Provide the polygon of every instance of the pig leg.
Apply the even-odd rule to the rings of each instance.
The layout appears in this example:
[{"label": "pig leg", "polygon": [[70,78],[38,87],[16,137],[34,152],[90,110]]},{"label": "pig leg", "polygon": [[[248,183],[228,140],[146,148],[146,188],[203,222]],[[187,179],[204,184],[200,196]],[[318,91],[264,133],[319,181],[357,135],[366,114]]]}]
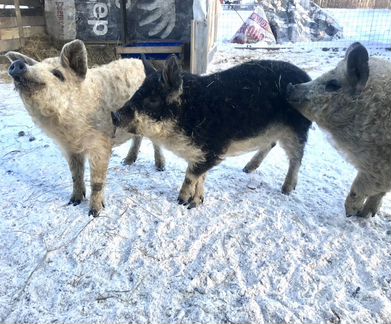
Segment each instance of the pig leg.
[{"label": "pig leg", "polygon": [[184,205],[188,205],[188,209],[196,207],[202,204],[204,200],[204,182],[206,177],[206,173],[198,177],[191,173],[191,171],[187,170],[184,182],[180,191],[178,199],[178,203]]},{"label": "pig leg", "polygon": [[214,158],[207,161],[196,165],[189,165],[186,171],[185,179],[182,185],[179,195],[178,199],[178,203],[184,205],[188,205],[188,209],[196,207],[202,204],[204,200],[204,183],[206,178],[206,174],[209,169],[218,164],[221,160]]},{"label": "pig leg", "polygon": [[382,199],[386,193],[384,192],[377,194],[372,196],[367,199],[362,210],[358,212],[358,216],[361,217],[375,216],[378,211],[379,210],[381,205]]},{"label": "pig leg", "polygon": [[164,171],[165,169],[165,159],[161,149],[158,145],[154,144],[153,143],[154,152],[155,166],[157,171]]},{"label": "pig leg", "polygon": [[[349,194],[345,201],[345,208],[347,216],[358,215],[366,213],[370,211],[375,208],[378,203],[380,205],[381,198],[380,195],[381,190],[379,190],[376,179],[365,173],[361,171],[359,171],[353,183]],[[366,209],[364,204],[368,197],[368,205]],[[363,210],[363,212],[360,211]]]},{"label": "pig leg", "polygon": [[290,194],[296,187],[298,180],[298,175],[301,164],[302,158],[303,158],[305,142],[300,141],[296,135],[292,135],[282,139],[281,141],[281,145],[287,154],[289,159],[289,168],[284,183],[282,187],[282,194]]},{"label": "pig leg", "polygon": [[103,146],[98,150],[90,152],[89,160],[91,173],[91,191],[90,206],[89,215],[92,215],[94,217],[98,216],[101,209],[105,207],[104,200],[104,187],[106,182],[106,178],[110,156],[111,156],[111,146],[107,145]]},{"label": "pig leg", "polygon": [[86,194],[86,190],[84,180],[84,168],[85,158],[84,154],[68,153],[67,155],[67,159],[72,176],[73,184],[73,190],[72,195],[68,204],[69,205],[71,204],[75,206],[81,203]]},{"label": "pig leg", "polygon": [[[178,199],[178,203],[182,205],[187,205],[191,204],[195,196],[196,188],[198,182],[200,178],[201,177],[196,175],[191,171],[191,167],[187,167],[186,173],[184,181],[180,190],[179,196]],[[201,199],[197,199],[200,205],[200,203]],[[200,192],[200,186],[198,189],[199,189]]]},{"label": "pig leg", "polygon": [[195,189],[194,195],[188,207],[188,209],[190,209],[198,206],[202,204],[204,200],[204,183],[206,178],[206,174],[203,174],[198,180],[196,184]]},{"label": "pig leg", "polygon": [[244,172],[249,173],[250,173],[256,170],[260,165],[264,159],[271,150],[276,144],[274,142],[265,149],[262,148],[258,150],[258,151],[246,165],[243,169]]},{"label": "pig leg", "polygon": [[[142,140],[142,136],[134,136],[133,139],[132,145],[127,155],[123,161],[122,163],[125,165],[132,165],[137,159],[141,144]],[[164,171],[165,167],[165,160],[160,147],[157,145],[153,144],[154,149],[155,165],[156,169],[159,171]]]},{"label": "pig leg", "polygon": [[142,140],[142,136],[134,136],[132,140],[132,145],[127,155],[123,161],[122,163],[126,165],[132,165],[136,160],[137,159],[141,144]]}]

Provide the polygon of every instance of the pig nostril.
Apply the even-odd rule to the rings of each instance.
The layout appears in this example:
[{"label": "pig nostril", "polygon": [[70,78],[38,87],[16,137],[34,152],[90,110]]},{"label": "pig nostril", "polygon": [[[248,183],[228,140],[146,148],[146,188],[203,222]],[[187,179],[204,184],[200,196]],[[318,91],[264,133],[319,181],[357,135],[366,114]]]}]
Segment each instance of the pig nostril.
[{"label": "pig nostril", "polygon": [[18,60],[14,62],[13,62],[9,68],[9,73],[12,77],[19,76],[26,72],[27,70],[26,64],[22,61]]}]

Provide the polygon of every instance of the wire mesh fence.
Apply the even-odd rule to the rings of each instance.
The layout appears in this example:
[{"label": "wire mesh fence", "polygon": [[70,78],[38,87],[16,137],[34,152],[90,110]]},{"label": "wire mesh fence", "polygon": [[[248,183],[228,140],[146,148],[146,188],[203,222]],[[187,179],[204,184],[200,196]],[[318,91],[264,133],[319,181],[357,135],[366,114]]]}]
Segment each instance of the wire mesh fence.
[{"label": "wire mesh fence", "polygon": [[[235,34],[252,14],[257,6],[262,6],[276,40],[275,44],[262,42],[250,44],[246,43],[242,45],[255,47],[292,46],[298,45],[309,47],[345,47],[355,41],[359,41],[369,47],[391,49],[391,0],[315,0],[316,7],[309,1],[301,0],[307,2],[307,6],[294,6],[288,7],[288,12],[281,9],[281,0],[274,0],[276,4],[279,1],[279,7],[271,8],[270,4],[273,0],[263,0],[259,3],[231,3],[222,4],[222,11],[219,26],[219,42],[230,43],[233,39]],[[289,0],[284,1],[289,4]]]},{"label": "wire mesh fence", "polygon": [[389,7],[391,1],[387,0],[314,0],[315,3],[324,8],[351,8],[355,9],[360,8],[379,8],[381,9]]}]

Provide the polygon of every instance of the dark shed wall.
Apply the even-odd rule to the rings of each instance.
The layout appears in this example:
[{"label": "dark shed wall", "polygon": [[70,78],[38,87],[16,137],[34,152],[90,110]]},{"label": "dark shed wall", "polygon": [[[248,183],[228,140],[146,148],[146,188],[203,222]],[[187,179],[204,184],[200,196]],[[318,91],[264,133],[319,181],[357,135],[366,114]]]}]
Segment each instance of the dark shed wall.
[{"label": "dark shed wall", "polygon": [[[127,10],[127,40],[155,40],[168,39],[186,42],[190,41],[193,0],[134,0],[128,1]],[[109,41],[116,42],[122,40],[122,15],[119,6],[120,0],[75,0],[76,14],[76,37],[85,41],[98,42],[105,42]]]}]

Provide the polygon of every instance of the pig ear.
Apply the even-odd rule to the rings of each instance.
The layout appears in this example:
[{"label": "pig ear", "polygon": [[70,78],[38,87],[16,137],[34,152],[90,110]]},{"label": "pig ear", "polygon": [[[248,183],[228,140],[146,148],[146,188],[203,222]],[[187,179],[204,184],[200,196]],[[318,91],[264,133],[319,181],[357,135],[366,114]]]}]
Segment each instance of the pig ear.
[{"label": "pig ear", "polygon": [[183,92],[183,87],[182,70],[176,59],[175,55],[173,55],[167,60],[162,72],[162,77],[161,81],[164,88],[169,89],[168,94],[166,100],[167,104],[174,104],[180,107],[181,103],[181,96]]},{"label": "pig ear", "polygon": [[79,40],[74,40],[64,45],[61,52],[60,57],[61,63],[63,67],[67,68],[71,68],[76,74],[82,78],[84,78],[87,72],[88,66],[87,52],[85,46],[83,42]]},{"label": "pig ear", "polygon": [[165,85],[166,86],[175,90],[179,90],[182,86],[182,70],[179,64],[178,63],[175,55],[171,55],[173,56],[170,56],[165,65],[162,71],[162,80]]},{"label": "pig ear", "polygon": [[27,56],[17,52],[9,51],[11,52],[7,52],[5,55],[11,63],[17,60],[21,60],[22,61],[26,64],[31,66],[39,62]]},{"label": "pig ear", "polygon": [[141,54],[141,58],[144,66],[146,76],[148,76],[156,72],[156,70],[153,65],[152,65],[150,61],[147,60],[145,55],[143,54]]},{"label": "pig ear", "polygon": [[347,66],[347,77],[350,84],[356,93],[361,92],[365,88],[369,75],[369,67],[368,63],[369,57],[368,53],[365,47],[361,43],[356,42],[351,45],[348,49],[346,53],[345,58]]}]

